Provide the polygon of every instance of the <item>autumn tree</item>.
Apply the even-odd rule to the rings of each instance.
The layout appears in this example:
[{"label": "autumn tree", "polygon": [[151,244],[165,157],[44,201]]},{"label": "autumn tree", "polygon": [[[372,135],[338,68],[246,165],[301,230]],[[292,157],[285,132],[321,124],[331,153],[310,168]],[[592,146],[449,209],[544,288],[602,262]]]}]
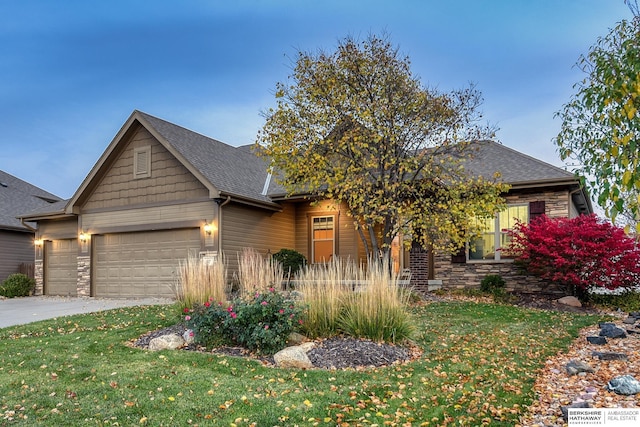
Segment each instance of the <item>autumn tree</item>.
[{"label": "autumn tree", "polygon": [[599,39],[586,56],[581,56],[577,65],[587,76],[576,85],[577,92],[557,115],[562,119],[562,126],[556,141],[562,160],[571,159],[578,162],[578,173],[587,177],[586,183],[598,198],[598,202],[613,221],[620,215],[640,233],[640,112],[640,18],[637,14],[637,2],[627,2],[636,15],[631,21],[623,20],[604,37]]},{"label": "autumn tree", "polygon": [[463,163],[474,151],[473,141],[492,137],[489,127],[479,125],[481,96],[473,86],[448,93],[423,87],[418,77],[412,75],[409,58],[401,56],[386,38],[370,36],[361,42],[349,37],[340,41],[335,52],[298,52],[289,81],[277,83],[275,94],[278,105],[265,113],[266,122],[258,137],[259,151],[271,159],[271,170],[292,194],[304,194],[345,202],[369,254],[388,255],[392,240],[401,232],[409,233],[425,247],[429,244],[451,250],[462,245],[475,230],[472,216],[492,216],[501,205],[500,194],[506,187],[465,173]]}]

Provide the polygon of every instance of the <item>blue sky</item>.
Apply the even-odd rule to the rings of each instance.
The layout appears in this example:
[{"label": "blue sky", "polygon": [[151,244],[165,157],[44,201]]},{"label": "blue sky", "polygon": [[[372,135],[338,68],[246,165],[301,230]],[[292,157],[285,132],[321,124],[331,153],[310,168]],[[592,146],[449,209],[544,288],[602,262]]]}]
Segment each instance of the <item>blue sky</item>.
[{"label": "blue sky", "polygon": [[475,83],[484,96],[483,113],[488,122],[500,128],[496,137],[505,145],[561,167],[553,140],[561,125],[553,116],[574,92],[573,85],[584,76],[573,64],[602,36],[620,20],[632,17],[623,0],[320,0],[239,0],[235,1],[87,0],[0,1],[0,169],[64,198],[70,198],[132,111],[138,109],[235,146],[253,142],[264,121],[260,112],[274,105],[273,89],[291,73],[291,60],[298,51],[333,50],[340,39],[386,33],[394,44],[411,59],[413,72],[428,86],[448,91]]}]

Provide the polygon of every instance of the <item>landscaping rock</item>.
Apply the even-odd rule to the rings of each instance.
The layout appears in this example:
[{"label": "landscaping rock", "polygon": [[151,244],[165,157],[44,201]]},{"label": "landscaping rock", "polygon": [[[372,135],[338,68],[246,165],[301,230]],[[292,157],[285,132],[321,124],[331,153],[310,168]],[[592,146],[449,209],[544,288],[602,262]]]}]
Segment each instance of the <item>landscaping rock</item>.
[{"label": "landscaping rock", "polygon": [[625,375],[616,377],[609,381],[607,385],[607,389],[621,395],[632,395],[640,393],[640,383],[633,376],[629,375]]},{"label": "landscaping rock", "polygon": [[174,334],[167,334],[169,335],[164,335],[154,338],[150,341],[148,346],[149,350],[155,351],[169,349],[173,350],[180,348],[185,345],[185,340],[181,336]]},{"label": "landscaping rock", "polygon": [[576,297],[572,296],[566,296],[557,300],[558,303],[561,304],[573,307],[582,307],[582,305],[580,301]]},{"label": "landscaping rock", "polygon": [[295,332],[292,332],[288,337],[287,341],[288,345],[293,346],[299,345],[303,343],[306,339],[305,336]]},{"label": "landscaping rock", "polygon": [[603,345],[607,344],[607,340],[606,337],[602,336],[587,336],[586,338],[589,343],[599,345]]},{"label": "landscaping rock", "polygon": [[304,349],[299,346],[290,346],[278,352],[274,355],[274,360],[278,367],[287,368],[308,369],[313,368],[313,365]]},{"label": "landscaping rock", "polygon": [[610,323],[605,323],[601,328],[599,335],[610,338],[626,338],[627,335],[624,329],[618,327],[614,324]]},{"label": "landscaping rock", "polygon": [[633,317],[637,319],[640,319],[640,312],[630,312],[629,315],[631,317]]},{"label": "landscaping rock", "polygon": [[605,361],[624,360],[628,360],[628,356],[627,355],[623,353],[605,352],[592,352],[592,356],[597,358],[600,360]]},{"label": "landscaping rock", "polygon": [[629,324],[632,325],[636,323],[637,319],[634,317],[629,316],[621,321],[625,324]]},{"label": "landscaping rock", "polygon": [[570,375],[575,375],[581,372],[587,372],[591,373],[595,372],[593,368],[588,364],[584,362],[577,360],[572,360],[564,366],[566,370]]}]

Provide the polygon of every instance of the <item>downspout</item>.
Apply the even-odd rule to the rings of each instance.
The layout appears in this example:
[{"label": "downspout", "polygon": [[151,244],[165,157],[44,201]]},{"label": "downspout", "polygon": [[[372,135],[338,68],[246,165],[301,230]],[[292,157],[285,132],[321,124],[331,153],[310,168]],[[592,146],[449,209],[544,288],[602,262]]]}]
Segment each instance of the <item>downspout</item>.
[{"label": "downspout", "polygon": [[221,203],[222,198],[216,198],[215,200],[218,205],[218,256],[221,257],[222,255],[222,241],[221,237],[222,233],[222,210],[221,208],[228,204],[231,200],[231,196],[228,195],[226,199]]},{"label": "downspout", "polygon": [[26,223],[24,219],[25,218],[20,218],[20,221],[23,226],[34,232],[38,231],[37,230],[37,228],[34,228],[27,224]]}]

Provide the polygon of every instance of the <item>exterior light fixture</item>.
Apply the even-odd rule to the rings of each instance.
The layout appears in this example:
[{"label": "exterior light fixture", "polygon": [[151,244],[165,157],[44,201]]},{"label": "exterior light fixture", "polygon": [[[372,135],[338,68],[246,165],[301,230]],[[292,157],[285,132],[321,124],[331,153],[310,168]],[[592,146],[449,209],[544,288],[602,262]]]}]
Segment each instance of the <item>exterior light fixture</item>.
[{"label": "exterior light fixture", "polygon": [[83,231],[79,235],[79,240],[84,243],[85,242],[87,242],[88,238],[88,234]]},{"label": "exterior light fixture", "polygon": [[207,222],[205,222],[204,227],[203,226],[204,231],[207,235],[211,235],[213,230],[213,225]]},{"label": "exterior light fixture", "polygon": [[44,246],[43,245],[43,240],[41,239],[35,239],[34,242],[35,246],[40,247]]}]

